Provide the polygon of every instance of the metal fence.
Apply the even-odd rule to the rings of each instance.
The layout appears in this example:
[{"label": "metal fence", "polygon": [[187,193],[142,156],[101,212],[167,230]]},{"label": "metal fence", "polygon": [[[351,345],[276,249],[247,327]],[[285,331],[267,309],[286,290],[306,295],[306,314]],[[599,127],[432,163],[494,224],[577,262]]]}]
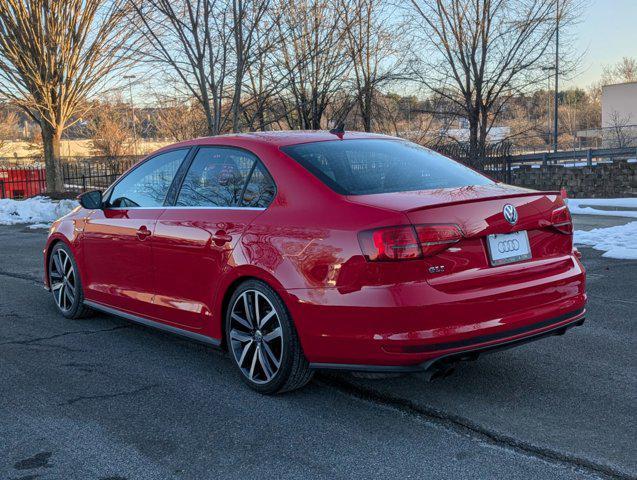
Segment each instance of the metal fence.
[{"label": "metal fence", "polygon": [[577,167],[592,166],[598,163],[608,163],[620,159],[637,159],[637,147],[633,146],[626,147],[585,149],[553,152],[540,152],[511,155],[511,145],[505,142],[487,146],[484,156],[476,161],[469,161],[467,153],[468,149],[464,144],[442,145],[434,148],[435,150],[470,166],[482,172],[496,180],[511,183],[512,170],[520,165],[528,164],[533,165],[561,165],[565,167]]},{"label": "metal fence", "polygon": [[[134,158],[109,159],[97,157],[89,161],[64,162],[61,166],[61,170],[65,193],[79,193],[90,190],[105,189],[123,173],[135,164],[140,159]],[[19,199],[40,195],[46,193],[46,167],[32,167],[20,166],[4,167],[0,166],[0,199],[4,198]]]},{"label": "metal fence", "polygon": [[[599,162],[608,162],[617,159],[637,158],[637,147],[588,149],[568,151],[530,153],[519,155],[510,155],[510,144],[500,143],[488,147],[484,157],[475,162],[468,162],[466,149],[462,144],[444,145],[433,147],[439,152],[465,163],[499,181],[510,182],[512,169],[516,166],[526,164],[576,166],[591,166]],[[63,162],[61,167],[65,192],[70,193],[79,193],[90,190],[107,188],[111,184],[123,173],[139,161],[141,157],[110,158],[102,157],[89,157]],[[46,172],[44,167],[36,166],[0,166],[0,199],[4,198],[21,199],[46,193]]]}]

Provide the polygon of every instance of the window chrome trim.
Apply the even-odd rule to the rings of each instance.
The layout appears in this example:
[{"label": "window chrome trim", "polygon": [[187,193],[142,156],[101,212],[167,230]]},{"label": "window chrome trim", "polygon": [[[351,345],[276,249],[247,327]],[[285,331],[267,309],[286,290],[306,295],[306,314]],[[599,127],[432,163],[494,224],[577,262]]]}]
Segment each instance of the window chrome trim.
[{"label": "window chrome trim", "polygon": [[267,209],[267,207],[248,207],[232,206],[228,207],[200,206],[160,206],[158,207],[112,207],[104,208],[104,210],[168,210],[166,209],[175,210],[244,210],[263,211]]}]

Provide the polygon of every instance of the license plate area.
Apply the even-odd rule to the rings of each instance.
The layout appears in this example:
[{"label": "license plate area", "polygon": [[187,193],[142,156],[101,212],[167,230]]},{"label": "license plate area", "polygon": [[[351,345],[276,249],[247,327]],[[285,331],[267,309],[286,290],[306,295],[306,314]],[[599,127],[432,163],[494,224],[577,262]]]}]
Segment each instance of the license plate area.
[{"label": "license plate area", "polygon": [[490,262],[492,266],[496,266],[506,264],[517,262],[531,258],[531,251],[527,231],[520,231],[507,234],[492,234],[487,236],[487,244]]}]

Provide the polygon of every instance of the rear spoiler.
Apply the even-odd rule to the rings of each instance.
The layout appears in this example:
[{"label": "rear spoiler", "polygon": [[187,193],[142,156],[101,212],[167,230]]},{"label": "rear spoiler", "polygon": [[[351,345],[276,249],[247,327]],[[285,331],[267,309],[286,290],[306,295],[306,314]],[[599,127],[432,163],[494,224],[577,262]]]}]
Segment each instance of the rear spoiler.
[{"label": "rear spoiler", "polygon": [[442,206],[446,206],[470,203],[502,199],[534,196],[551,195],[560,196],[562,192],[556,191],[537,191],[533,192],[528,192],[499,195],[490,196],[468,199],[431,204],[406,210],[406,212],[413,212],[433,208],[438,208]]}]

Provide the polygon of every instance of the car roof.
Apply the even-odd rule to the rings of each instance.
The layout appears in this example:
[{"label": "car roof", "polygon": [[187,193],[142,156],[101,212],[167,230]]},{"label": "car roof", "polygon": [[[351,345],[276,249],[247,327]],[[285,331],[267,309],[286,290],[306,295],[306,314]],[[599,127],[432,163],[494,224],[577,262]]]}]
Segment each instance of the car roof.
[{"label": "car roof", "polygon": [[208,137],[203,137],[173,144],[168,148],[174,148],[180,146],[210,145],[215,144],[236,145],[238,146],[252,144],[256,144],[271,145],[279,147],[298,144],[333,140],[368,139],[376,138],[381,139],[396,139],[398,138],[385,135],[362,132],[347,131],[340,135],[331,133],[328,131],[288,130],[290,131],[273,131],[227,134]]}]

